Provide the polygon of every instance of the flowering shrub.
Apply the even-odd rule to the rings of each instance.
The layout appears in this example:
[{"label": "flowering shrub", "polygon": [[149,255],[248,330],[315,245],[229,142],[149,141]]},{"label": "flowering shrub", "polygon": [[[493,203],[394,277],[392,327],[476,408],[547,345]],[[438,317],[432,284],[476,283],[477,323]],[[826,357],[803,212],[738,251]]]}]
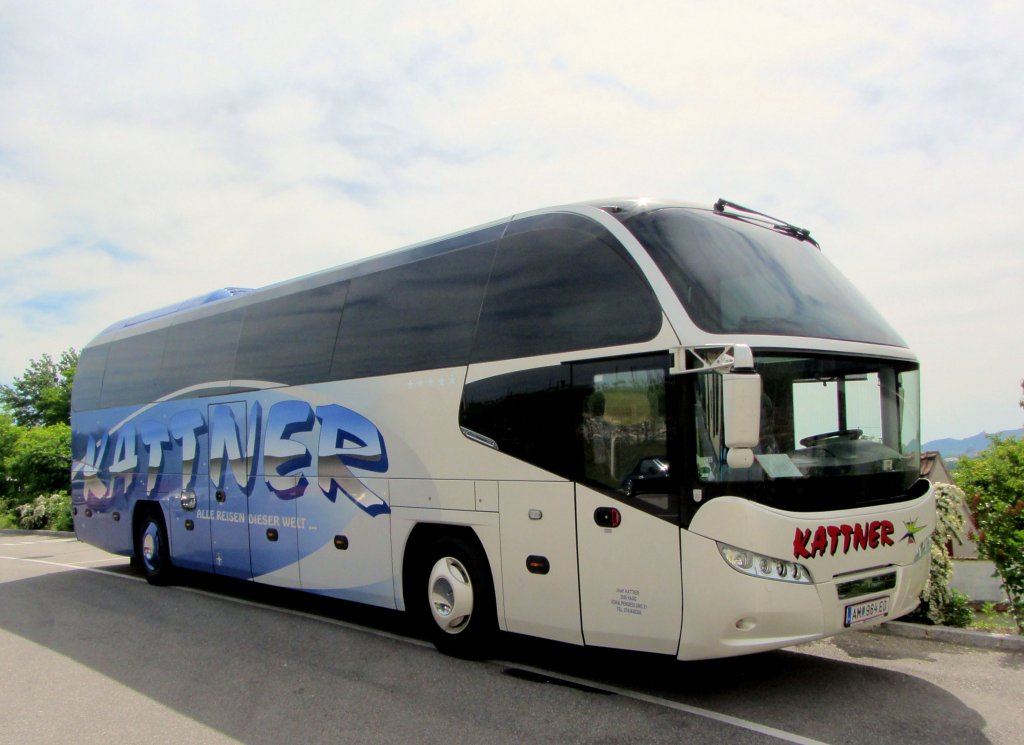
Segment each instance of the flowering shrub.
[{"label": "flowering shrub", "polygon": [[71,530],[73,525],[71,514],[71,498],[65,490],[48,495],[37,496],[33,501],[20,505],[16,509],[18,527],[29,530],[45,529],[56,530]]},{"label": "flowering shrub", "polygon": [[967,626],[973,618],[966,595],[950,587],[953,570],[952,558],[946,548],[947,543],[954,541],[962,544],[963,518],[959,509],[964,499],[964,494],[959,488],[951,484],[939,483],[934,488],[936,503],[936,527],[931,539],[931,561],[928,580],[921,594],[921,605],[914,615],[935,624],[959,627]]}]

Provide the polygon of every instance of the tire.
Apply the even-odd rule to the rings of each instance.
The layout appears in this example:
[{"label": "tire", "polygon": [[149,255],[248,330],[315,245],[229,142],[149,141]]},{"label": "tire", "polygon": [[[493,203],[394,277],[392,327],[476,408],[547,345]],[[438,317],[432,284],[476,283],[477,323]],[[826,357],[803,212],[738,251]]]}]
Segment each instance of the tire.
[{"label": "tire", "polygon": [[445,537],[435,542],[426,553],[416,590],[421,602],[420,616],[428,637],[439,651],[452,656],[468,659],[479,659],[487,653],[497,630],[494,591],[489,566],[481,550],[471,543],[457,537]]},{"label": "tire", "polygon": [[166,585],[171,581],[173,570],[170,559],[167,531],[159,508],[147,510],[137,524],[135,539],[135,556],[148,582],[154,585]]}]

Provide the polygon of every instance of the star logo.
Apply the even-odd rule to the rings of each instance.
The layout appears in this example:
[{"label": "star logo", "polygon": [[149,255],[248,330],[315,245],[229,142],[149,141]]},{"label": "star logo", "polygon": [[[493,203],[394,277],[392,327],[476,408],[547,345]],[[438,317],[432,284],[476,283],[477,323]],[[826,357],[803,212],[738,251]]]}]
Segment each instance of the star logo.
[{"label": "star logo", "polygon": [[910,521],[904,521],[906,532],[900,541],[907,540],[909,544],[916,544],[916,535],[920,532],[924,530],[927,526],[917,524],[917,519]]}]

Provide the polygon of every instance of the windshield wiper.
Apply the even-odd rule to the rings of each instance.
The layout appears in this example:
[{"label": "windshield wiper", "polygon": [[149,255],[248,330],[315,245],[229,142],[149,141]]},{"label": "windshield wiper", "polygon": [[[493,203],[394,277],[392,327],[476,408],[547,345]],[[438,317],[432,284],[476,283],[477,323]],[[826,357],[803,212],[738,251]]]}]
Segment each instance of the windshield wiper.
[{"label": "windshield wiper", "polygon": [[[720,198],[714,205],[715,213],[750,224],[768,228],[773,231],[796,238],[810,243],[820,250],[820,245],[810,234],[808,229],[799,227],[775,217],[757,211]],[[739,214],[735,212],[727,212],[725,208],[730,208],[746,214]]]}]

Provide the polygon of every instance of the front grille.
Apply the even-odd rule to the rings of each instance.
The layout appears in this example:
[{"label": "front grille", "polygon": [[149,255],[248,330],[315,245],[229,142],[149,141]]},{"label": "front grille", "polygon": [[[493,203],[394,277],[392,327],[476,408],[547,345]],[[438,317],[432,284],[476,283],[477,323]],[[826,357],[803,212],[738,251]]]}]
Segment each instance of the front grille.
[{"label": "front grille", "polygon": [[874,594],[895,588],[896,584],[896,571],[841,583],[837,584],[838,598],[842,600],[858,596]]}]

